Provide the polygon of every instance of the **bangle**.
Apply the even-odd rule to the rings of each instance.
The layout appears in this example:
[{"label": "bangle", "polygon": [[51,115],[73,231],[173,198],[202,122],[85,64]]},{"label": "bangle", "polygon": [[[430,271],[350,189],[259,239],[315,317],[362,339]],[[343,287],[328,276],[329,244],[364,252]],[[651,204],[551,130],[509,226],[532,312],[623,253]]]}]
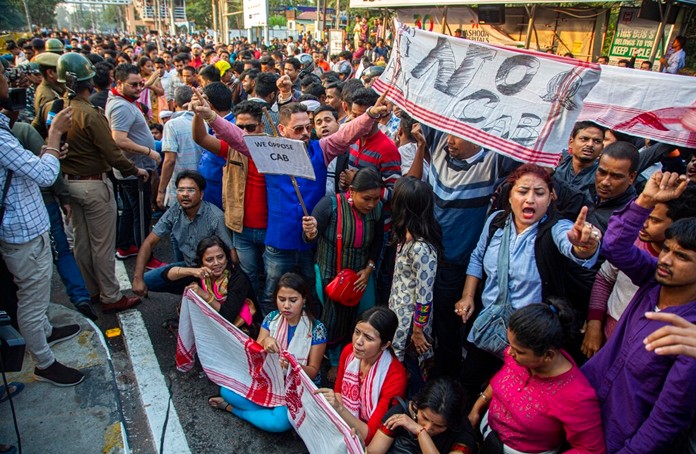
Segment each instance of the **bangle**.
[{"label": "bangle", "polygon": [[59,154],[60,154],[60,151],[56,148],[48,146],[44,146],[43,150],[46,151],[53,151]]},{"label": "bangle", "polygon": [[484,394],[486,393],[482,392],[479,395],[479,397],[485,402],[483,403],[487,403],[491,400]]},{"label": "bangle", "polygon": [[378,116],[373,116],[371,113],[371,111],[372,107],[370,107],[366,112],[369,117],[373,119],[378,119],[380,118],[379,114]]},{"label": "bangle", "polygon": [[425,427],[421,427],[421,428],[418,432],[416,436],[416,438],[419,438],[420,434],[425,431],[426,431],[426,428]]}]

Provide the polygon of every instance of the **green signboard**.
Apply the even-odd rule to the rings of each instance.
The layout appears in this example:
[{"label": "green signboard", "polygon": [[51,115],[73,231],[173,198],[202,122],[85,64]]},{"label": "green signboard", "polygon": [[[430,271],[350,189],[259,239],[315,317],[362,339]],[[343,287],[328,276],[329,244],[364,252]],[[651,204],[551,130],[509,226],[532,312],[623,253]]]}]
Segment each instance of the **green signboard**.
[{"label": "green signboard", "polygon": [[[621,9],[618,20],[616,32],[613,40],[609,55],[612,62],[622,59],[629,59],[635,55],[637,67],[641,61],[647,60],[650,56],[651,50],[657,33],[658,23],[653,21],[638,18],[639,8],[629,8],[625,7]],[[661,55],[660,48],[658,48],[658,56]]]}]

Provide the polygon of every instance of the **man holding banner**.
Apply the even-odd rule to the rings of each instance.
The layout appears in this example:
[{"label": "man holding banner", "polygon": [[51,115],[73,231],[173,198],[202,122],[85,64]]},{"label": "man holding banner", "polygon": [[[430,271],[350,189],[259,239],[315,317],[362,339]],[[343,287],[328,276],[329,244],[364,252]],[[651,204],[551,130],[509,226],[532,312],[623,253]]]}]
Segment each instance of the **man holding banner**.
[{"label": "man holding banner", "polygon": [[[296,102],[285,105],[280,110],[278,130],[282,137],[301,141],[305,145],[310,163],[309,169],[298,169],[295,165],[297,161],[287,154],[281,160],[273,149],[268,150],[268,157],[275,160],[276,167],[286,164],[287,174],[266,174],[268,213],[268,225],[265,242],[264,262],[266,281],[261,303],[262,311],[266,314],[273,310],[272,296],[277,280],[285,273],[298,268],[312,289],[315,285],[315,275],[312,245],[305,243],[302,238],[302,218],[310,213],[318,201],[325,195],[327,166],[330,161],[343,152],[359,138],[370,132],[375,122],[388,112],[383,95],[374,106],[333,135],[317,140],[310,140],[312,126],[305,106]],[[234,125],[221,119],[214,113],[199,91],[191,104],[195,113],[205,119],[218,137],[243,154],[253,158],[244,139],[245,133]],[[305,175],[297,179],[297,193],[291,179],[296,175]],[[313,173],[314,179],[306,178],[307,173]]]}]

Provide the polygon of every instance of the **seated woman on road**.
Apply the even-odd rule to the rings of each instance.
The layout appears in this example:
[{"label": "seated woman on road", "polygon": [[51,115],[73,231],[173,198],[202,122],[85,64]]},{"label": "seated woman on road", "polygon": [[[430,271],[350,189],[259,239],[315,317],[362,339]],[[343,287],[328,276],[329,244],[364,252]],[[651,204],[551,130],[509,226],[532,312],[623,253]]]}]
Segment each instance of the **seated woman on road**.
[{"label": "seated woman on road", "polygon": [[337,379],[334,390],[322,388],[316,392],[322,393],[348,425],[353,428],[365,444],[369,444],[380,425],[393,399],[404,395],[407,383],[406,371],[394,355],[390,348],[398,323],[396,315],[385,307],[378,306],[367,310],[360,315],[354,330],[351,343],[345,347],[340,357]]},{"label": "seated woman on road", "polygon": [[469,419],[474,428],[480,426],[484,439],[483,453],[508,451],[508,447],[523,453],[555,453],[560,451],[563,444],[567,443],[570,448],[567,452],[602,453],[606,452],[599,402],[594,390],[568,353],[561,349],[566,334],[572,324],[573,313],[569,304],[560,299],[553,299],[550,303],[533,304],[518,310],[510,317],[508,335],[510,346],[506,352],[504,366],[493,378],[485,391],[480,394],[469,415]]},{"label": "seated woman on road", "polygon": [[367,448],[367,454],[382,454],[394,452],[400,454],[411,453],[415,454],[426,453],[472,453],[477,451],[476,439],[468,420],[464,417],[465,396],[461,385],[452,378],[444,377],[430,381],[409,403],[401,401],[390,409],[384,417],[382,424]]},{"label": "seated woman on road", "polygon": [[[379,259],[384,237],[381,195],[382,191],[382,178],[377,170],[368,167],[360,170],[356,173],[347,192],[322,198],[314,208],[311,216],[303,217],[303,235],[307,241],[317,241],[316,261],[321,279],[321,289],[317,289],[324,303],[322,319],[328,329],[330,367],[328,380],[334,382],[341,350],[350,341],[351,329],[354,325],[357,314],[373,306],[375,298],[374,289],[371,285],[371,276]],[[359,278],[354,287],[365,292],[359,306],[348,307],[329,299],[324,290],[337,274],[337,253],[341,256],[341,269],[349,268],[357,272]],[[338,203],[340,205],[342,216],[342,251],[337,250]]]},{"label": "seated woman on road", "polygon": [[570,260],[586,268],[593,267],[597,257],[601,238],[601,231],[586,221],[587,208],[583,206],[575,223],[561,217],[555,212],[552,179],[545,169],[536,165],[524,164],[511,173],[507,180],[510,186],[509,198],[504,198],[510,206],[489,216],[469,263],[462,298],[455,305],[455,311],[465,323],[475,312],[474,298],[479,282],[485,278],[480,304],[483,308],[475,318],[468,337],[467,356],[465,363],[465,388],[471,392],[478,392],[480,385],[488,380],[501,366],[501,360],[508,345],[506,335],[507,321],[513,311],[552,296],[567,297],[568,265]]},{"label": "seated woman on road", "polygon": [[[306,283],[300,275],[293,273],[286,273],[279,279],[274,296],[278,310],[269,313],[263,321],[257,341],[268,353],[278,353],[285,351],[292,353],[307,375],[316,382],[319,380],[319,370],[326,347],[326,331],[324,325],[313,317],[310,308],[309,291]],[[210,398],[209,403],[212,407],[229,412],[249,422],[257,427],[270,432],[284,432],[292,427],[288,419],[286,406],[267,408],[256,404],[227,388],[222,387],[220,396]],[[284,369],[288,366],[288,362],[281,356],[279,362]]]},{"label": "seated woman on road", "polygon": [[189,268],[175,266],[164,271],[164,278],[168,280],[177,280],[184,279],[192,282],[186,287],[191,289],[221,315],[230,322],[247,333],[251,337],[257,336],[261,319],[260,314],[257,309],[255,296],[248,278],[241,269],[233,264],[230,255],[230,250],[224,242],[216,236],[211,236],[200,241],[197,248],[195,261],[198,266]]}]

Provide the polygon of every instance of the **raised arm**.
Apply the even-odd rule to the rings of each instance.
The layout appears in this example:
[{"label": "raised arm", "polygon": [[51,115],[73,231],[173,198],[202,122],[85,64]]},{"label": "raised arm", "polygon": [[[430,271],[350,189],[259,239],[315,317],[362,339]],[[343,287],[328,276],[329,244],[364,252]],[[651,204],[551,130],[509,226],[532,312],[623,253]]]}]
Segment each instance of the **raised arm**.
[{"label": "raised arm", "polygon": [[411,133],[417,144],[416,151],[413,162],[409,170],[405,176],[412,176],[419,179],[422,179],[425,153],[428,146],[420,124],[416,122],[411,129]]},{"label": "raised arm", "polygon": [[194,125],[196,121],[196,116],[201,116],[203,120],[207,121],[214,131],[217,137],[227,142],[229,146],[237,150],[251,159],[251,155],[243,139],[244,133],[240,128],[218,116],[212,109],[207,101],[203,96],[202,91],[196,88],[190,105],[194,113]]},{"label": "raised arm", "polygon": [[657,203],[666,202],[680,196],[687,187],[688,181],[685,176],[680,176],[674,173],[655,172],[647,182],[644,190],[638,198],[623,209],[616,212],[610,218],[601,251],[606,258],[629,277],[635,285],[639,286],[653,277],[655,271],[656,259],[646,252],[639,249],[634,245],[635,240],[645,221]]},{"label": "raised arm", "polygon": [[345,125],[336,133],[324,138],[320,139],[320,146],[324,154],[325,162],[327,165],[332,159],[346,151],[346,149],[358,139],[368,134],[377,120],[387,114],[387,107],[384,93],[377,101],[374,106],[370,107],[366,112]]},{"label": "raised arm", "polygon": [[205,149],[215,154],[219,153],[221,146],[221,140],[209,134],[205,126],[205,123],[201,115],[195,114],[192,123],[192,137],[196,143]]}]

